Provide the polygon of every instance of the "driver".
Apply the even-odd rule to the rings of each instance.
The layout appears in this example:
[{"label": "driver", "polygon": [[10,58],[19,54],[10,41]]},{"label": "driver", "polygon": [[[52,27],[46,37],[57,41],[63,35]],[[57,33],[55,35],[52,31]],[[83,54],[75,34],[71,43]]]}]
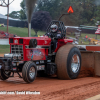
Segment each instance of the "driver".
[{"label": "driver", "polygon": [[51,32],[56,33],[57,33],[58,29],[58,26],[55,24],[51,25],[50,29],[51,27]]},{"label": "driver", "polygon": [[53,26],[52,24],[50,28],[51,32],[46,34],[48,35],[46,36],[50,36],[52,39],[54,37],[58,39],[61,38],[61,33],[60,35],[61,31],[59,29],[58,31],[58,26],[55,24],[53,24]]},{"label": "driver", "polygon": [[47,33],[47,36],[50,36],[52,38],[51,45],[51,52],[54,52],[57,47],[58,39],[61,39],[61,31],[59,30],[57,25],[55,24],[54,24],[50,26],[50,33]]}]

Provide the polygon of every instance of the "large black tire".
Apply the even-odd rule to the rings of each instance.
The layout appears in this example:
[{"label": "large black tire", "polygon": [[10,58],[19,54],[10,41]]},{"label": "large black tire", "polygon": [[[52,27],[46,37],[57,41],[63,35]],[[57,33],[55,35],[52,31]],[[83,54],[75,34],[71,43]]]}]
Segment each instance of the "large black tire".
[{"label": "large black tire", "polygon": [[9,78],[11,73],[12,72],[6,71],[5,71],[1,69],[0,72],[0,78],[1,80],[5,80]]},{"label": "large black tire", "polygon": [[[37,73],[37,71],[36,64],[34,62],[30,61],[29,61],[25,63],[22,70],[22,76],[24,81],[28,83],[30,83],[34,81],[36,77]],[[30,68],[32,72],[33,69],[33,77],[32,75],[31,73],[30,75]],[[31,78],[31,76],[32,76],[32,77]]]},{"label": "large black tire", "polygon": [[[79,49],[71,44],[66,44],[68,45],[65,45],[60,48],[59,49],[56,55],[55,62],[57,66],[57,75],[59,79],[66,79],[64,80],[69,79],[74,79],[78,77],[81,67],[81,56]],[[73,68],[71,61],[72,63],[72,58],[74,57],[77,56],[75,57],[79,59],[75,61],[78,61],[80,63],[79,65],[78,63],[79,67],[74,66],[76,67],[76,71],[73,71],[72,67]]]},{"label": "large black tire", "polygon": [[29,48],[35,48],[37,45],[37,40],[35,39],[30,39],[29,46]]}]

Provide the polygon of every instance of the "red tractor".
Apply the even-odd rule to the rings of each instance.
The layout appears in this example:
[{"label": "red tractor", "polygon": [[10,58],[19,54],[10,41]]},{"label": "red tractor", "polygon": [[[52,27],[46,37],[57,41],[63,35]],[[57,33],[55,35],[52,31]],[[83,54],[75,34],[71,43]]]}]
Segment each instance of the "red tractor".
[{"label": "red tractor", "polygon": [[[73,40],[69,39],[66,39],[66,29],[63,22],[59,21],[52,21],[48,27],[45,35],[41,37],[19,37],[9,38],[10,49],[10,53],[9,54],[5,54],[4,57],[0,57],[0,78],[1,80],[5,80],[9,78],[10,77],[14,77],[14,73],[18,73],[18,74],[21,79],[22,77],[24,81],[29,83],[34,81],[37,75],[39,76],[52,75],[57,74],[58,78],[61,79],[76,79],[79,74],[81,67],[81,55],[79,50],[76,46],[72,45]],[[59,32],[53,32],[51,31],[52,25],[57,25],[57,30],[61,31]],[[21,71],[22,75],[19,74]]]}]

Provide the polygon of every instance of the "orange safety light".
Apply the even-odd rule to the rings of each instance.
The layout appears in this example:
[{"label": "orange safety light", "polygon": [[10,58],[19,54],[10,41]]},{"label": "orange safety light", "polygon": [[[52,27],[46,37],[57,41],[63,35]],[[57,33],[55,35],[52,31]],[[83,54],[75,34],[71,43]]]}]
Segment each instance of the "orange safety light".
[{"label": "orange safety light", "polygon": [[69,13],[73,13],[74,11],[71,5],[70,7],[69,7],[67,12]]}]

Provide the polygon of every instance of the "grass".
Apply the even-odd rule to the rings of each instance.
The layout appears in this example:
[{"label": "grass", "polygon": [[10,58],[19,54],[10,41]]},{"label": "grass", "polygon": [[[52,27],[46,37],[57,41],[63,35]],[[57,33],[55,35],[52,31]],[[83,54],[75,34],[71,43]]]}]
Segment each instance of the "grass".
[{"label": "grass", "polygon": [[[9,33],[14,34],[18,35],[16,36],[24,37],[28,37],[28,28],[21,28],[13,27],[9,27],[9,31],[8,29]],[[6,32],[7,31],[7,27],[0,27],[0,31],[1,30]],[[38,30],[38,35],[42,35],[46,33],[45,32],[39,31]],[[32,28],[31,32],[31,36],[34,36],[35,34],[34,30]]]},{"label": "grass", "polygon": [[10,53],[10,45],[0,45],[0,53],[2,54],[6,53]]}]

